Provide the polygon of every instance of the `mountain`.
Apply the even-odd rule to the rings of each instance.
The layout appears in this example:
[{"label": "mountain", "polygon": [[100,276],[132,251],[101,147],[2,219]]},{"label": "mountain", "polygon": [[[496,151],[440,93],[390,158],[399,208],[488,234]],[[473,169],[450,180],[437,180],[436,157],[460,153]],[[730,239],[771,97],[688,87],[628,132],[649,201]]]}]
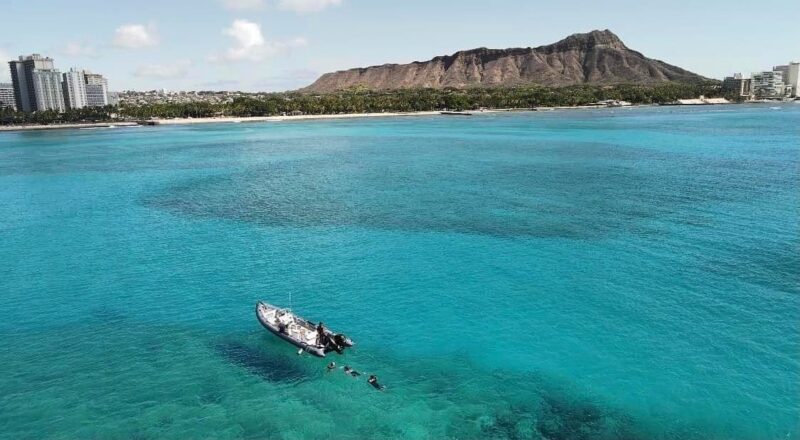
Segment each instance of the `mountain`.
[{"label": "mountain", "polygon": [[435,88],[452,87],[456,88],[506,86],[525,84],[537,84],[547,86],[561,86],[581,84],[606,85],[626,83],[637,84],[649,84],[668,81],[683,82],[706,81],[704,77],[658,60],[648,58],[636,51],[630,49],[610,30],[596,30],[588,33],[574,34],[556,43],[534,48],[491,49],[481,48],[458,52],[452,55],[436,57],[428,61],[405,64],[391,64],[326,73],[302,91],[317,92],[330,92],[357,86],[362,86],[375,90],[430,87]]}]

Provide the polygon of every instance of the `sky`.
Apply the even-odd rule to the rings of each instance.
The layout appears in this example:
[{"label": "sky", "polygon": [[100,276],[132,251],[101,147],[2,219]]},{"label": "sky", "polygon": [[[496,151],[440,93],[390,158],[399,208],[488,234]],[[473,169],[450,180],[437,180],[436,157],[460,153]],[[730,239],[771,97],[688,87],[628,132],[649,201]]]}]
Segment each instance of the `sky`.
[{"label": "sky", "polygon": [[[719,79],[734,72],[749,73],[800,59],[800,0],[765,0],[755,3],[709,0],[625,0],[611,1],[593,0],[549,1],[531,0],[188,0],[3,0],[0,10],[0,60],[12,60],[23,54],[39,53],[54,58],[56,67],[65,72],[74,66],[106,75],[111,90],[213,90],[280,91],[307,86],[324,72],[388,63],[405,63],[478,47],[533,47],[553,43],[573,33],[610,28],[631,49],[700,74]],[[0,82],[9,81],[7,62],[0,65]]]}]

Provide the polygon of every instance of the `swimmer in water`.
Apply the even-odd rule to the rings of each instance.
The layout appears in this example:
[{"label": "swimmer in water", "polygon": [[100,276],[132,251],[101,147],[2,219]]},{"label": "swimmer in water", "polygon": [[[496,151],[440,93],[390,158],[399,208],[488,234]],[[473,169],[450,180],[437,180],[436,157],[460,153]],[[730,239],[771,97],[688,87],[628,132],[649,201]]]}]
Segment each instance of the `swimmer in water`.
[{"label": "swimmer in water", "polygon": [[361,373],[353,369],[349,366],[345,366],[343,370],[345,374],[347,374],[353,377],[357,377],[361,375]]},{"label": "swimmer in water", "polygon": [[336,367],[336,363],[332,361],[327,366],[327,372],[333,371]]},{"label": "swimmer in water", "polygon": [[380,391],[384,391],[386,387],[378,383],[377,378],[375,375],[370,375],[368,382],[371,385],[376,389]]}]

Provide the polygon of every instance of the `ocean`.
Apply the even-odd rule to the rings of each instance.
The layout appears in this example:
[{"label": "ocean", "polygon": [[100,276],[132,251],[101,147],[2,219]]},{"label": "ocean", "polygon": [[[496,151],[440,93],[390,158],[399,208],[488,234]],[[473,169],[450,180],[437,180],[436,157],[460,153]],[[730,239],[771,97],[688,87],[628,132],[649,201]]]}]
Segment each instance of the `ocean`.
[{"label": "ocean", "polygon": [[[483,114],[468,118],[437,116],[0,133],[0,439],[748,439],[800,439],[800,104],[775,106],[666,107]],[[338,370],[325,372],[326,360],[303,355],[264,330],[254,318],[257,299],[279,304],[349,335],[358,346],[332,360],[378,378],[388,388],[382,393]]]}]

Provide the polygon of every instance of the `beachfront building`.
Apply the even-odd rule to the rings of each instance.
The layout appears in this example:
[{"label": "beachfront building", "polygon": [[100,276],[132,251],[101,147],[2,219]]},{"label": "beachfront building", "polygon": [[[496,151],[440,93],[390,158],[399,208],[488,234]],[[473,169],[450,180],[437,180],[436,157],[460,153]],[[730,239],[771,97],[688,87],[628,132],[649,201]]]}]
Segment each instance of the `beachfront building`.
[{"label": "beachfront building", "polygon": [[54,68],[53,59],[36,54],[26,56],[20,56],[18,60],[13,60],[9,62],[16,103],[18,110],[29,112],[48,110],[64,111],[65,107],[62,89],[62,80],[61,73]]},{"label": "beachfront building", "polygon": [[724,78],[722,86],[722,90],[725,92],[732,92],[741,97],[749,97],[751,94],[751,79],[743,77],[741,73],[736,73],[732,76]]},{"label": "beachfront building", "polygon": [[87,106],[93,107],[98,106],[105,106],[109,105],[108,94],[108,84],[106,79],[100,74],[96,74],[84,69],[83,74],[85,78],[85,85],[87,101]]},{"label": "beachfront building", "polygon": [[87,97],[85,85],[86,85],[83,71],[73,68],[70,71],[63,74],[63,78],[62,89],[66,106],[71,109],[80,109],[87,106]]},{"label": "beachfront building", "polygon": [[784,97],[785,91],[785,86],[783,80],[783,74],[779,71],[765,71],[753,73],[751,79],[752,81],[751,88],[754,95],[759,98],[780,98]]},{"label": "beachfront building", "polygon": [[12,83],[0,83],[0,108],[9,108],[13,110],[17,109],[16,108],[16,101],[14,95],[14,89]]},{"label": "beachfront building", "polygon": [[775,66],[772,71],[781,72],[786,89],[784,93],[788,96],[795,97],[800,96],[800,73],[800,63],[796,62],[790,62],[789,64],[780,66]]},{"label": "beachfront building", "polygon": [[55,70],[33,70],[33,82],[35,93],[36,110],[53,110],[63,112],[65,109],[61,85],[62,81],[61,71]]}]

